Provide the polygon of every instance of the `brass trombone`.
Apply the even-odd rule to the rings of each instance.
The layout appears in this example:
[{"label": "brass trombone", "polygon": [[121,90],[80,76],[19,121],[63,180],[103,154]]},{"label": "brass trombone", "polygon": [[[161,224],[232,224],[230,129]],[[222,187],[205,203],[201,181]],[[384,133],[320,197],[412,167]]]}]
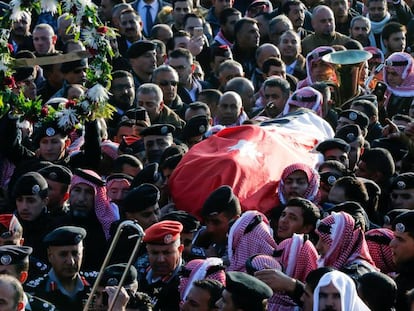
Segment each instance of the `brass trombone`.
[{"label": "brass trombone", "polygon": [[124,272],[118,285],[115,293],[114,298],[108,307],[108,311],[112,311],[114,304],[124,282],[129,269],[139,249],[139,247],[144,236],[144,231],[140,225],[136,221],[128,220],[124,220],[118,227],[112,242],[100,270],[91,292],[85,305],[82,311],[87,311],[96,293],[98,285],[101,280],[104,270],[107,266],[111,258],[113,252],[123,231],[127,227],[131,227],[136,229],[137,233],[132,235],[128,236],[129,239],[136,237],[138,238],[132,251],[126,266]]}]

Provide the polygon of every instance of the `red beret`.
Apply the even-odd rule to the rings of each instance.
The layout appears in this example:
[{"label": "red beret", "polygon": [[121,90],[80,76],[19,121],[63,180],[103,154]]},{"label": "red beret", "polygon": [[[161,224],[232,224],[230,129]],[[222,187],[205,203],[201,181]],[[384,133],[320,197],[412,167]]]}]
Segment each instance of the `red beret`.
[{"label": "red beret", "polygon": [[167,221],[161,221],[154,224],[145,230],[145,235],[143,241],[147,243],[152,244],[168,245],[174,242],[180,238],[180,234],[183,229],[182,224],[176,221],[165,220]]}]

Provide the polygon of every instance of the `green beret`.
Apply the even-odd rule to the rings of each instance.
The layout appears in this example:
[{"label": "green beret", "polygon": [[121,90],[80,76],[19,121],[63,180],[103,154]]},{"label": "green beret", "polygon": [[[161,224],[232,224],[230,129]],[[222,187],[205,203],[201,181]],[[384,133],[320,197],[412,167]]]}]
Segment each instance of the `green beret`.
[{"label": "green beret", "polygon": [[2,245],[4,246],[0,246],[0,265],[13,265],[22,263],[26,261],[28,262],[28,256],[32,253],[33,249],[32,248],[27,246],[9,245]]},{"label": "green beret", "polygon": [[239,272],[233,271],[226,273],[226,290],[232,294],[241,297],[247,297],[254,302],[254,301],[259,302],[269,298],[273,295],[272,289],[266,284],[260,280],[244,272]]},{"label": "green beret", "polygon": [[57,228],[52,231],[45,236],[43,240],[47,247],[50,246],[61,246],[76,245],[80,243],[86,236],[86,230],[80,227],[70,226],[64,226]]}]

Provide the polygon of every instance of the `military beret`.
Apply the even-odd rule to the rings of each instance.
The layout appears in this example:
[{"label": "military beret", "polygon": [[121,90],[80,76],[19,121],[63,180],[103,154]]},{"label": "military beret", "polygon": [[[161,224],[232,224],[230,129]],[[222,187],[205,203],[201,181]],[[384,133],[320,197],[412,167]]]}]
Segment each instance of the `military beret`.
[{"label": "military beret", "polygon": [[13,265],[21,263],[27,261],[28,263],[28,256],[32,253],[33,249],[32,248],[28,246],[8,245],[2,245],[4,246],[0,246],[0,265]]},{"label": "military beret", "polygon": [[328,150],[335,149],[339,149],[347,153],[350,151],[350,147],[348,143],[346,143],[343,139],[337,138],[333,138],[331,139],[327,139],[318,144],[316,148],[316,150],[323,154],[324,153]]},{"label": "military beret", "polygon": [[209,121],[209,119],[204,115],[197,115],[199,116],[195,116],[188,120],[186,124],[183,129],[183,133],[182,134],[183,140],[187,140],[193,137],[204,135],[208,129]]},{"label": "military beret", "polygon": [[52,120],[50,121],[43,122],[41,123],[37,123],[34,129],[34,143],[38,145],[43,137],[51,137],[59,134],[63,137],[65,137],[68,135],[68,131],[58,126],[58,124],[57,120]]},{"label": "military beret", "polygon": [[14,186],[13,191],[13,197],[16,198],[20,196],[27,195],[38,195],[42,198],[46,198],[48,194],[48,186],[47,182],[43,176],[36,172],[29,172],[19,177]]},{"label": "military beret", "polygon": [[166,136],[173,133],[175,129],[175,128],[173,125],[169,124],[155,124],[144,129],[140,132],[140,136],[143,137],[152,135],[165,136]]},{"label": "military beret", "polygon": [[88,66],[88,60],[87,58],[83,58],[81,59],[69,62],[62,63],[61,66],[61,72],[64,73],[68,73],[77,69],[83,68],[87,68]]},{"label": "military beret", "polygon": [[202,207],[202,212],[201,210],[203,216],[208,216],[218,214],[225,211],[233,208],[240,205],[239,199],[235,195],[231,187],[227,185],[223,185],[218,188],[211,193],[207,198]]},{"label": "military beret", "polygon": [[53,164],[53,165],[48,166],[39,170],[38,173],[42,175],[45,179],[47,179],[67,185],[70,185],[72,177],[72,172],[66,167],[61,165],[57,165]]},{"label": "military beret", "polygon": [[253,301],[257,302],[261,302],[262,300],[270,298],[273,294],[272,289],[266,284],[260,280],[246,273],[242,272],[233,271],[226,273],[226,290],[232,294],[241,297],[247,297]]},{"label": "military beret", "polygon": [[141,40],[134,43],[128,48],[127,53],[127,58],[135,58],[139,57],[145,53],[149,51],[154,51],[156,50],[156,46],[153,42],[145,40]]},{"label": "military beret", "polygon": [[161,220],[172,220],[180,222],[183,226],[183,233],[191,233],[197,231],[200,226],[200,222],[198,221],[196,217],[187,212],[179,210],[168,213],[161,218]]},{"label": "military beret", "polygon": [[103,181],[100,177],[98,178],[99,175],[95,176],[91,174],[87,171],[83,169],[77,168],[76,170],[75,168],[74,175],[75,175],[84,179],[94,184],[99,187],[101,187],[105,186],[105,181]]},{"label": "military beret", "polygon": [[183,229],[183,225],[176,221],[164,220],[166,221],[161,221],[152,225],[145,230],[145,234],[143,242],[150,244],[168,245],[171,244],[180,238],[180,234]]},{"label": "military beret", "polygon": [[153,185],[148,183],[144,183],[130,190],[122,201],[121,203],[121,207],[124,212],[134,212],[141,211],[158,203],[160,196],[160,192],[157,187]]},{"label": "military beret", "polygon": [[340,129],[338,131],[334,137],[339,138],[343,140],[349,144],[357,140],[362,134],[361,130],[359,126],[354,124],[350,124],[346,125]]},{"label": "military beret", "polygon": [[396,218],[400,215],[410,210],[406,209],[391,209],[384,217],[384,225],[388,225],[391,226],[395,219]]},{"label": "military beret", "polygon": [[121,141],[118,148],[121,153],[128,154],[134,155],[145,151],[145,148],[144,143],[142,138],[134,136],[124,136]]},{"label": "military beret", "polygon": [[413,234],[414,234],[414,211],[410,210],[396,217],[393,222],[393,230],[400,233],[407,232]]},{"label": "military beret", "polygon": [[58,246],[77,245],[85,238],[87,233],[85,229],[80,227],[70,226],[63,226],[57,228],[50,232],[44,237],[43,241],[47,246]]},{"label": "military beret", "polygon": [[414,188],[414,173],[412,172],[405,172],[407,173],[402,173],[395,177],[392,182],[391,187],[392,190],[399,190],[410,189]]},{"label": "military beret", "polygon": [[154,162],[145,166],[134,178],[131,184],[131,188],[133,188],[137,187],[142,184],[146,183],[150,183],[152,184],[156,183],[160,180],[161,176],[162,175],[158,172],[159,164],[155,162]]},{"label": "military beret", "polygon": [[408,145],[402,142],[401,140],[385,137],[383,138],[376,139],[372,141],[371,140],[370,146],[371,144],[371,148],[383,148],[388,150],[391,154],[395,162],[399,161],[407,155],[408,151]]},{"label": "military beret", "polygon": [[178,144],[174,144],[174,145],[167,147],[163,152],[160,160],[160,164],[164,164],[163,163],[166,159],[176,155],[181,155],[181,157],[184,156],[185,153],[188,152],[188,148],[186,145]]},{"label": "military beret", "polygon": [[[118,264],[114,264],[109,266],[104,269],[101,280],[100,279],[99,285],[104,287],[109,286],[116,286],[119,284],[123,274],[127,266],[127,263],[122,263]],[[137,281],[137,271],[135,267],[131,265],[128,270],[128,271],[124,280],[123,286],[130,285]]]},{"label": "military beret", "polygon": [[357,100],[365,100],[369,101],[374,104],[374,105],[378,107],[378,105],[377,96],[374,94],[364,94],[359,96],[358,96],[354,98],[353,102]]},{"label": "military beret", "polygon": [[333,186],[336,181],[340,178],[344,176],[342,175],[331,172],[322,172],[324,173],[319,173],[320,177],[320,181],[326,183],[324,184],[328,184],[331,186]]},{"label": "military beret", "polygon": [[345,110],[340,113],[339,117],[344,117],[354,122],[355,122],[355,124],[359,125],[361,129],[364,129],[368,127],[369,121],[369,120],[365,113],[355,110],[349,109],[347,110]]}]

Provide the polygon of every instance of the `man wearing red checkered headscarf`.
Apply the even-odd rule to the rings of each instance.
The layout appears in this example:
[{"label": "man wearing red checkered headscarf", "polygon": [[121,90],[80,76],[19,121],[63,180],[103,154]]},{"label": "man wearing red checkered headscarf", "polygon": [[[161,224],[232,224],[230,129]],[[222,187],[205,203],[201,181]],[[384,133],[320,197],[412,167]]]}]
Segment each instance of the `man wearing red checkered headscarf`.
[{"label": "man wearing red checkered headscarf", "polygon": [[350,214],[343,212],[332,212],[332,214],[321,220],[315,232],[319,235],[319,240],[316,247],[320,255],[318,262],[319,267],[330,266],[344,272],[350,276],[357,279],[361,275],[367,272],[376,271],[375,264],[370,255],[363,231]]},{"label": "man wearing red checkered headscarf", "polygon": [[228,238],[228,256],[230,264],[226,271],[237,271],[246,272],[246,260],[252,256],[258,254],[272,254],[276,246],[271,230],[269,226],[269,222],[265,215],[257,211],[246,211],[231,227]]},{"label": "man wearing red checkered headscarf", "polygon": [[389,229],[385,228],[379,228],[370,230],[365,233],[365,239],[366,239],[370,254],[377,268],[379,268],[382,273],[386,274],[396,272],[397,268],[393,260],[392,250],[389,245],[391,241],[395,236],[393,231]]}]

